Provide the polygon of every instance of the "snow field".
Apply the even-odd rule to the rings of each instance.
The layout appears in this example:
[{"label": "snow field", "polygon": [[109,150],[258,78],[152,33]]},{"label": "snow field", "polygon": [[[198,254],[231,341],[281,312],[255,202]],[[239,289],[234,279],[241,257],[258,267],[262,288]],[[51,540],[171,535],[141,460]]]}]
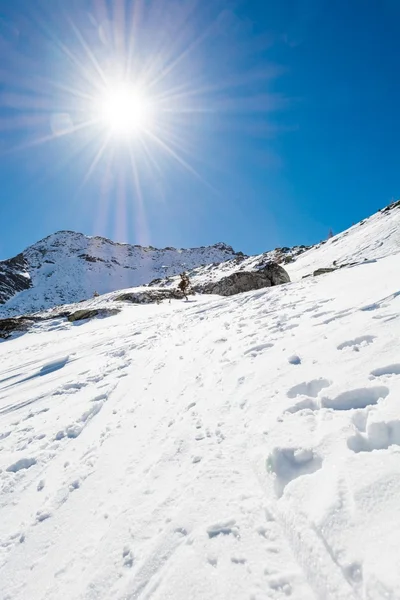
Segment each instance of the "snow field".
[{"label": "snow field", "polygon": [[0,343],[0,598],[7,600],[53,600],[65,597],[80,600],[167,600],[350,599],[400,598],[400,551],[398,540],[400,521],[400,276],[398,254],[374,262],[295,283],[230,297],[195,297],[188,302],[126,307],[117,316],[74,324],[61,319],[44,322],[22,337]]}]

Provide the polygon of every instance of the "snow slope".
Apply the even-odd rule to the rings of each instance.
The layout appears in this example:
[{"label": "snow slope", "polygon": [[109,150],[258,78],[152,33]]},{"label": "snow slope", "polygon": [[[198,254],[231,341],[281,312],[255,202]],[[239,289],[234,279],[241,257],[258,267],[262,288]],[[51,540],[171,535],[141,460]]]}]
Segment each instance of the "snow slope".
[{"label": "snow slope", "polygon": [[141,306],[126,305],[117,316],[73,324],[61,318],[39,324],[24,336],[0,343],[0,595],[3,600],[148,600],[255,600],[291,598],[298,600],[379,600],[400,598],[400,353],[400,259],[397,254],[319,277],[231,297],[195,297],[194,301]]},{"label": "snow slope", "polygon": [[400,252],[400,202],[396,202],[343,232],[303,253],[296,261],[285,266],[293,280],[309,274],[316,268],[332,267],[334,263],[338,266],[348,263],[360,262],[377,259],[392,255]]},{"label": "snow slope", "polygon": [[[21,267],[21,259],[0,262],[0,303],[2,299],[1,294],[2,275],[10,285],[3,284],[5,305],[0,306],[0,314],[7,316],[42,310],[61,304],[76,302],[92,297],[95,291],[101,294],[121,289],[149,283],[152,279],[169,275],[175,275],[185,269],[191,269],[200,265],[224,261],[237,255],[232,248],[221,243],[208,247],[185,249],[166,248],[159,250],[152,247],[132,246],[128,244],[119,244],[102,237],[89,237],[79,233],[60,231],[26,249],[20,256],[25,262],[25,271]],[[24,279],[31,284],[31,288],[20,291],[21,287],[15,287],[15,276]]]},{"label": "snow slope", "polygon": [[[302,246],[280,248],[253,256],[237,256],[220,264],[209,264],[193,269],[190,274],[193,286],[199,286],[216,281],[239,270],[252,271],[262,267],[270,261],[278,262],[287,270],[292,280],[298,280],[305,276],[312,275],[314,270],[321,268],[329,268],[373,260],[400,252],[400,203],[394,203],[363,221],[330,239],[309,248]],[[165,281],[164,286],[176,285],[176,281]]]}]

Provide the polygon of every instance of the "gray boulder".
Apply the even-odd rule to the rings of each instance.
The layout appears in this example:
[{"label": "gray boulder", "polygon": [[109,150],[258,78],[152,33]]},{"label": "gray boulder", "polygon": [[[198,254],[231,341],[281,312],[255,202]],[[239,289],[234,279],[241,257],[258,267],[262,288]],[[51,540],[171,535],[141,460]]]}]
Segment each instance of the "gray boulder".
[{"label": "gray boulder", "polygon": [[183,297],[182,293],[175,289],[152,289],[144,291],[136,292],[129,292],[118,295],[115,299],[117,301],[130,302],[136,304],[140,304],[159,303],[164,300],[175,299],[182,299]]},{"label": "gray boulder", "polygon": [[313,274],[314,277],[321,275],[330,273],[335,271],[336,269],[337,271],[337,267],[332,267],[334,268],[320,268],[314,271]]},{"label": "gray boulder", "polygon": [[199,287],[195,289],[201,293],[216,294],[224,296],[229,296],[248,291],[279,285],[290,282],[290,277],[283,267],[275,263],[269,262],[261,269],[254,271],[239,271],[225,277],[215,282],[209,283]]},{"label": "gray boulder", "polygon": [[72,312],[67,317],[68,321],[73,322],[91,319],[95,317],[99,317],[102,318],[112,316],[118,314],[120,311],[114,308],[113,309],[105,308],[101,308],[97,309],[84,309]]}]

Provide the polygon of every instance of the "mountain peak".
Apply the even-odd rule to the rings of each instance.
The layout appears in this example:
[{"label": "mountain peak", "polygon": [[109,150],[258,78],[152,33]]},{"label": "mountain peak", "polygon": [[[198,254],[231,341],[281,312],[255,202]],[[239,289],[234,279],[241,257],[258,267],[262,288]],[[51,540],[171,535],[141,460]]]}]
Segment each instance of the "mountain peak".
[{"label": "mountain peak", "polygon": [[101,236],[87,236],[82,233],[66,230],[60,230],[40,240],[26,249],[20,256],[18,262],[15,258],[0,262],[0,304],[4,304],[1,312],[11,315],[42,310],[56,305],[74,302],[92,297],[95,292],[102,294],[120,289],[144,285],[157,278],[176,275],[183,270],[190,270],[201,265],[220,263],[236,256],[234,250],[226,244],[220,243],[208,247],[181,249],[171,247],[160,249],[150,246],[133,245],[125,243],[118,243]]}]

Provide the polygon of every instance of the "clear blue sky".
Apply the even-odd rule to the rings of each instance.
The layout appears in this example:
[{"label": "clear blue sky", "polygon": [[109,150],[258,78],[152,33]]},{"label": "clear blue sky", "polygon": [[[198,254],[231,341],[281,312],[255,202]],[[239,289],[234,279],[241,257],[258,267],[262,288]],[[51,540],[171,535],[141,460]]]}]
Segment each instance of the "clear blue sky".
[{"label": "clear blue sky", "polygon": [[[0,258],[7,258],[55,230],[68,229],[133,243],[185,247],[224,241],[247,253],[257,253],[276,246],[314,243],[325,237],[331,227],[336,233],[399,197],[400,121],[400,2],[396,0],[247,0],[113,0],[0,0]],[[115,85],[135,84],[153,117],[126,135],[118,134],[98,111],[100,99],[108,98]],[[126,118],[121,108],[110,119]]]}]

